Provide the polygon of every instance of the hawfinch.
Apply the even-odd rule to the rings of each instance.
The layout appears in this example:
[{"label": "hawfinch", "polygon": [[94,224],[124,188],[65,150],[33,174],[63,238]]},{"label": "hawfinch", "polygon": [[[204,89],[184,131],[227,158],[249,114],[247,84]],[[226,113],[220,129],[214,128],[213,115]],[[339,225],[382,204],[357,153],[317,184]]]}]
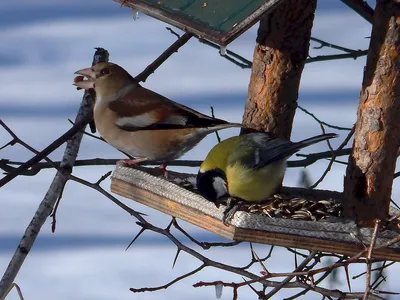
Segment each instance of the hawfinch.
[{"label": "hawfinch", "polygon": [[84,89],[94,88],[96,92],[96,99],[94,107],[94,120],[99,133],[107,142],[116,148],[134,157],[134,160],[124,160],[126,165],[133,165],[144,160],[153,160],[165,163],[178,158],[191,149],[207,135],[218,130],[231,127],[240,127],[242,124],[231,123],[202,114],[143,87],[125,70],[117,64],[109,63],[100,63],[92,67],[79,70],[75,74],[82,75],[75,78],[74,85]]}]

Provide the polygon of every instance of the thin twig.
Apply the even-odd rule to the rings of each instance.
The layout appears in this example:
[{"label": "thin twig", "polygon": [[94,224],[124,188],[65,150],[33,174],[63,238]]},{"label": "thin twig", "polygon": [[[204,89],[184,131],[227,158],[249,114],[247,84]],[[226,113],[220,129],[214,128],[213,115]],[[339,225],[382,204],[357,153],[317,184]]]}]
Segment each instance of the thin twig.
[{"label": "thin twig", "polygon": [[374,10],[370,7],[366,1],[362,0],[340,0],[356,12],[362,17],[370,23],[372,24],[373,20]]},{"label": "thin twig", "polygon": [[207,250],[213,247],[228,247],[235,246],[241,243],[241,241],[225,242],[200,242],[198,241],[188,233],[180,226],[175,218],[174,218],[172,222],[173,226],[182,233],[194,243],[199,246],[204,250]]},{"label": "thin twig", "polygon": [[13,283],[12,284],[10,288],[5,295],[4,299],[6,298],[9,293],[10,293],[13,288],[15,288],[16,289],[20,300],[24,300],[24,298],[21,290],[19,286],[15,282]]},{"label": "thin twig", "polygon": [[267,255],[263,258],[257,260],[257,259],[254,255],[253,247],[251,241],[250,244],[250,249],[252,258],[250,262],[246,265],[240,268],[245,270],[248,269],[254,264],[259,261],[263,262],[268,260],[268,259],[272,257],[272,253],[275,247],[274,245],[271,245],[270,249]]},{"label": "thin twig", "polygon": [[[276,287],[267,294],[265,295],[264,299],[269,299],[278,292],[286,285],[296,276],[294,275],[290,275],[285,278],[278,287]],[[318,252],[316,251],[311,251],[307,258],[303,260],[303,261],[294,271],[294,272],[298,272],[303,270],[307,265],[315,256]]]},{"label": "thin twig", "polygon": [[139,289],[134,288],[130,288],[130,291],[136,293],[147,292],[151,292],[163,289],[166,289],[177,282],[182,280],[195,274],[202,270],[207,265],[203,264],[201,266],[183,275],[178,277],[166,284],[161,286],[156,287],[152,287],[138,288]]},{"label": "thin twig", "polygon": [[354,125],[352,129],[349,133],[345,139],[339,147],[334,151],[332,151],[332,156],[331,160],[328,165],[321,177],[309,188],[312,189],[313,189],[318,186],[319,183],[321,183],[330,170],[334,162],[334,160],[336,157],[335,152],[343,149],[347,144],[353,135],[355,130],[355,126]]},{"label": "thin twig", "polygon": [[[312,287],[310,286],[304,289],[300,292],[292,296],[285,299],[286,300],[292,300],[297,298],[301,296],[306,294],[308,291],[312,290]],[[316,286],[321,282],[333,272],[333,269],[331,269],[324,272],[315,282],[314,285]],[[345,259],[345,257],[341,257],[340,259],[339,257],[336,263],[340,263],[344,261]],[[351,293],[351,288],[350,291]],[[346,269],[346,266],[345,267]]]},{"label": "thin twig", "polygon": [[102,181],[103,181],[109,177],[112,173],[112,171],[110,171],[101,176],[101,178],[94,184],[99,185],[100,185]]},{"label": "thin twig", "polygon": [[[218,143],[222,142],[221,141],[221,139],[219,135],[218,131],[215,132],[217,139]],[[215,118],[214,110],[213,106],[210,106],[211,112],[212,117]]]},{"label": "thin twig", "polygon": [[[91,159],[77,160],[74,165],[74,167],[85,166],[98,166],[115,165],[122,159],[116,159],[94,158],[96,159]],[[30,169],[23,172],[19,175],[29,176],[33,176],[40,172],[42,169],[59,168],[60,161],[56,161],[52,162],[42,162],[35,165]],[[176,166],[193,167],[197,167],[201,165],[202,161],[196,160],[176,160],[168,163],[168,166]],[[20,165],[25,163],[23,162],[3,160],[0,160],[0,168],[7,172],[11,172],[17,168],[9,166],[12,165]],[[160,161],[147,161],[138,163],[138,165],[160,165]]]},{"label": "thin twig", "polygon": [[[331,151],[325,151],[321,152],[308,154],[296,154],[296,156],[305,157],[305,159],[287,161],[287,168],[305,167],[311,165],[316,162],[323,159],[331,158],[333,154]],[[87,166],[95,166],[116,165],[120,159],[95,158],[91,159],[76,160],[74,166],[74,167]],[[21,172],[19,175],[30,176],[34,176],[44,169],[56,168],[60,166],[60,161],[55,161],[51,162],[40,162]],[[26,162],[12,161],[5,159],[0,159],[0,169],[1,169],[8,173],[15,171],[18,168],[11,167],[12,165],[21,166]],[[169,166],[200,167],[202,160],[176,160],[168,163]],[[351,148],[334,151],[335,157],[347,155],[351,154]],[[160,165],[160,162],[156,161],[146,161],[138,164],[141,165]]]},{"label": "thin twig", "polygon": [[371,262],[373,250],[375,246],[377,237],[377,234],[379,230],[380,225],[380,221],[378,218],[375,222],[374,230],[372,235],[370,244],[368,247],[367,257],[366,259],[367,267],[366,286],[365,293],[363,299],[364,300],[368,300],[370,293],[371,287],[370,282],[371,284],[371,278],[372,274],[371,270],[372,268],[372,264]]},{"label": "thin twig", "polygon": [[4,177],[0,179],[0,188],[15,178],[26,170],[33,166],[42,160],[68,140],[73,136],[82,130],[92,119],[92,111],[88,112],[88,113],[82,116],[71,129],[66,132],[53,142],[47,147],[41,151],[31,159],[21,165],[11,173],[8,174]]},{"label": "thin twig", "polygon": [[328,55],[322,55],[314,57],[310,57],[306,59],[305,63],[311,63],[316,62],[327,61],[343,59],[353,58],[354,60],[360,57],[367,55],[368,51],[369,50],[360,50],[353,53],[340,54]]},{"label": "thin twig", "polygon": [[188,33],[186,33],[183,35],[167,49],[152,63],[148,66],[147,66],[145,70],[136,76],[135,79],[139,82],[145,82],[150,75],[163,63],[174,53],[178,51],[180,47],[187,43],[192,36],[192,34]]},{"label": "thin twig", "polygon": [[300,106],[297,106],[298,108],[299,109],[305,113],[310,116],[320,124],[322,124],[328,127],[339,130],[346,130],[350,131],[353,129],[348,127],[344,127],[333,125],[332,125],[323,121],[318,118],[313,114],[304,108]]},{"label": "thin twig", "polygon": [[94,189],[104,195],[118,206],[127,212],[132,216],[133,216],[141,222],[146,222],[144,218],[141,216],[145,215],[145,214],[138,212],[134,210],[120,201],[115,197],[102,188],[101,186],[96,184],[97,183],[92,183],[81,178],[75,176],[71,174],[68,179],[84,185]]},{"label": "thin twig", "polygon": [[350,53],[354,53],[360,51],[359,49],[357,50],[351,49],[341,46],[324,41],[317,38],[311,37],[310,36],[310,40],[316,42],[320,44],[320,46],[316,46],[312,48],[315,49],[322,49],[323,47],[327,47],[345,52]]},{"label": "thin twig", "polygon": [[61,189],[60,193],[54,206],[52,213],[50,215],[51,219],[52,217],[51,228],[52,232],[54,233],[56,229],[56,216],[58,208],[62,198],[66,183]]},{"label": "thin twig", "polygon": [[[395,262],[393,261],[387,264],[386,265],[386,261],[385,260],[383,266],[378,267],[370,270],[373,271],[380,271],[380,273],[386,268],[394,264]],[[366,271],[359,274],[352,277],[353,281],[355,279],[357,279],[362,276],[368,273],[366,272]]]},{"label": "thin twig", "polygon": [[177,37],[177,39],[181,38],[181,36],[177,33],[170,27],[166,27],[167,31],[169,31],[169,32]]},{"label": "thin twig", "polygon": [[[229,61],[242,68],[243,69],[248,69],[252,67],[252,63],[251,61],[236,53],[230,50],[226,50],[226,55],[220,55]],[[220,46],[210,41],[199,38],[197,38],[200,42],[215,49],[220,49]]]}]

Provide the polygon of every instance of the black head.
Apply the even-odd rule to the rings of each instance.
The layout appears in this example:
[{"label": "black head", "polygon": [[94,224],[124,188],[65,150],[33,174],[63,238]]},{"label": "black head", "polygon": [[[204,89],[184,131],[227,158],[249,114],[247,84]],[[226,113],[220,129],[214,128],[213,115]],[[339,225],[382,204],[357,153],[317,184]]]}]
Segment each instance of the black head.
[{"label": "black head", "polygon": [[197,188],[203,197],[219,206],[219,199],[229,196],[226,177],[225,173],[220,169],[213,169],[203,172],[199,172],[197,176]]}]

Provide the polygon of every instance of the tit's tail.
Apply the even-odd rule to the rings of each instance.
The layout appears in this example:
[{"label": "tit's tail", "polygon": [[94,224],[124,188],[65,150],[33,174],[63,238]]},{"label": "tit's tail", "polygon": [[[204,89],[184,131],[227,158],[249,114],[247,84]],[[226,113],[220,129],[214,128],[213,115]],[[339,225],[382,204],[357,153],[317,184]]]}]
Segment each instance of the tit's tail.
[{"label": "tit's tail", "polygon": [[312,137],[299,142],[295,143],[299,150],[302,148],[306,147],[313,144],[326,140],[333,138],[338,137],[338,134],[332,133],[326,133],[328,134],[323,134]]}]

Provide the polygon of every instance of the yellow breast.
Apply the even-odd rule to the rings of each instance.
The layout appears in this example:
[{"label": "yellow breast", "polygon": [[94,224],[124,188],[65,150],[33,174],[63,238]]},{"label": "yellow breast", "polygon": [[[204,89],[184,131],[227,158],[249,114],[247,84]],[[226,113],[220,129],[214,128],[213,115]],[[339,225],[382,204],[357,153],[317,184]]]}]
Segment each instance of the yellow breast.
[{"label": "yellow breast", "polygon": [[286,160],[282,160],[260,169],[250,169],[238,164],[227,166],[226,172],[229,194],[234,197],[238,197],[248,201],[259,201],[267,199],[275,193],[281,182],[285,172],[286,164]]}]

